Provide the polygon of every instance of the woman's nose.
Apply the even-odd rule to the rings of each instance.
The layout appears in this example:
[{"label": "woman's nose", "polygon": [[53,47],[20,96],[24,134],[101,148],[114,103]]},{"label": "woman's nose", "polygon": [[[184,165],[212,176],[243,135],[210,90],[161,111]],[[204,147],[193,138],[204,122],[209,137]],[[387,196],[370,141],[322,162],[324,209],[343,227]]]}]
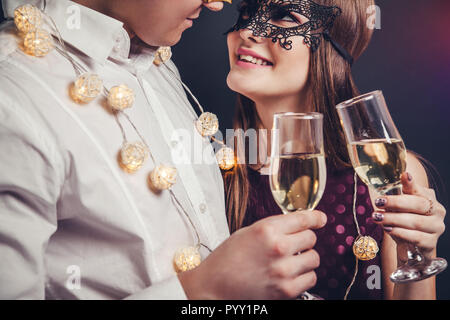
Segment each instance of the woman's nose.
[{"label": "woman's nose", "polygon": [[247,41],[248,40],[256,43],[260,43],[263,41],[262,37],[256,36],[254,35],[252,30],[246,28],[244,29],[239,30],[240,36],[242,39]]}]

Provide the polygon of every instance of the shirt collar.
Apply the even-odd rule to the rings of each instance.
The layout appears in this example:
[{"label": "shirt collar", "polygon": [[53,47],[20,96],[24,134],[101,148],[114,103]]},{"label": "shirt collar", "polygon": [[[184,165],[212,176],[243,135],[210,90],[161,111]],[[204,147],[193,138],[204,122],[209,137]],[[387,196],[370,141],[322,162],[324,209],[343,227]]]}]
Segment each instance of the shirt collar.
[{"label": "shirt collar", "polygon": [[131,49],[128,58],[110,56],[110,59],[114,62],[127,70],[134,75],[138,75],[144,73],[154,66],[154,62],[156,54],[156,50],[159,48],[149,46],[144,44],[138,39],[134,38],[131,42]]},{"label": "shirt collar", "polygon": [[[47,0],[45,10],[46,14],[50,16],[54,21],[64,41],[82,52],[96,61],[103,64],[110,57],[124,59],[128,58],[130,51],[130,39],[128,34],[124,28],[122,22],[91,9],[68,0]],[[14,11],[17,7],[28,3],[34,5],[39,8],[44,8],[44,0],[2,0],[3,9],[6,18],[10,18],[14,17]]]}]

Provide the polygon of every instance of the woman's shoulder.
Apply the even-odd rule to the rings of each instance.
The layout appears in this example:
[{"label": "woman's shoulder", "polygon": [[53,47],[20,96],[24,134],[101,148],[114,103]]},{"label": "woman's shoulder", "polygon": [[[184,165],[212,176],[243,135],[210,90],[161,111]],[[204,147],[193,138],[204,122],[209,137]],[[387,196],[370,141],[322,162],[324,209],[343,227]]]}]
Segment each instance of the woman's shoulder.
[{"label": "woman's shoulder", "polygon": [[428,175],[424,165],[428,161],[415,152],[408,149],[406,159],[406,172],[410,173],[419,185],[426,187],[430,186],[429,185]]}]

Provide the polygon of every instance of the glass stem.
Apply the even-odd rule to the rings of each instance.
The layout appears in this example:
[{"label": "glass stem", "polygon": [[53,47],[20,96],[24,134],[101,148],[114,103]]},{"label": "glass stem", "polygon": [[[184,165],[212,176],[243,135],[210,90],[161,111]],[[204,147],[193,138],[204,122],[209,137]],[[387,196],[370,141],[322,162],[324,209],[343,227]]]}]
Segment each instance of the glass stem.
[{"label": "glass stem", "polygon": [[420,251],[417,246],[411,245],[413,244],[408,244],[407,254],[408,258],[408,264],[417,264],[422,263],[426,260],[424,257],[420,252]]},{"label": "glass stem", "polygon": [[[422,254],[421,253],[418,247],[408,242],[407,247],[407,255],[408,259],[407,264],[412,265],[414,265],[422,263],[426,260]],[[383,194],[385,195],[402,195],[402,185],[400,184],[390,189]]]}]

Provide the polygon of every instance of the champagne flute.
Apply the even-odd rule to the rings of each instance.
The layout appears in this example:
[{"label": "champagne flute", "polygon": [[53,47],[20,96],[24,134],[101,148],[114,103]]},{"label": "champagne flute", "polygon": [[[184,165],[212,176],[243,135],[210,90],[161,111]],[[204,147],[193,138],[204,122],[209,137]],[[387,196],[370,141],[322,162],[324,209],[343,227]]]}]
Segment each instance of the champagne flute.
[{"label": "champagne flute", "polygon": [[[345,135],[350,158],[355,171],[364,183],[375,190],[379,195],[402,195],[402,189],[401,176],[406,168],[406,147],[392,119],[381,91],[375,91],[338,104],[337,109]],[[428,259],[423,256],[417,247],[409,244],[407,254],[409,260],[389,277],[393,283],[403,283],[422,280],[442,272],[447,266],[446,260],[441,258]]]},{"label": "champagne flute", "polygon": [[[271,191],[276,202],[285,215],[300,210],[314,210],[323,195],[326,183],[326,164],[324,155],[323,136],[323,115],[318,113],[276,113],[274,117],[274,122],[271,149],[270,182]],[[301,295],[301,299],[312,300],[323,300],[319,297],[305,292]]]}]

